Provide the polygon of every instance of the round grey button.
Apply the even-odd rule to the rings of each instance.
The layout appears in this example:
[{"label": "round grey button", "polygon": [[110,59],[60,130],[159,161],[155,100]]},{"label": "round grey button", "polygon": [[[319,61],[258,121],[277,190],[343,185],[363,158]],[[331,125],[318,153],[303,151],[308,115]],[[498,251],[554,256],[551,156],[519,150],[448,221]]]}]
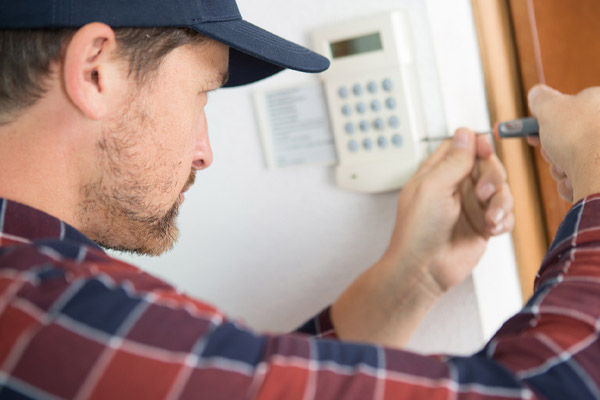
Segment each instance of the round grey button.
[{"label": "round grey button", "polygon": [[350,105],[344,105],[341,110],[344,115],[349,116],[352,114],[352,107],[351,109]]},{"label": "round grey button", "polygon": [[369,123],[366,121],[361,121],[359,124],[359,126],[360,130],[364,132],[368,132],[369,130]]},{"label": "round grey button", "polygon": [[391,80],[392,79],[387,78],[383,80],[382,85],[383,89],[387,92],[391,91],[393,88],[393,84]]},{"label": "round grey button", "polygon": [[384,129],[385,125],[384,120],[380,118],[377,118],[373,123],[375,129],[380,130]]},{"label": "round grey button", "polygon": [[378,87],[376,83],[377,82],[371,81],[367,84],[367,90],[371,93],[373,94],[377,92]]},{"label": "round grey button", "polygon": [[396,134],[392,136],[392,143],[397,147],[401,147],[403,144],[403,139],[401,135],[400,134]]},{"label": "round grey button", "polygon": [[361,85],[357,84],[355,84],[352,89],[355,96],[361,96],[363,92],[363,89]]},{"label": "round grey button", "polygon": [[397,104],[395,99],[390,97],[391,98],[387,98],[385,102],[387,108],[391,110],[391,109],[395,109]]},{"label": "round grey button", "polygon": [[343,86],[338,89],[338,94],[340,98],[347,98],[348,94],[349,94],[348,89],[344,86]]},{"label": "round grey button", "polygon": [[373,143],[371,139],[370,138],[366,138],[364,139],[363,140],[363,148],[366,150],[371,150],[373,146]]},{"label": "round grey button", "polygon": [[364,114],[366,110],[366,105],[363,103],[361,102],[356,104],[356,111],[361,114]]},{"label": "round grey button", "polygon": [[391,116],[388,121],[390,127],[395,128],[397,128],[400,124],[400,122],[398,117],[394,115],[395,116]]},{"label": "round grey button", "polygon": [[371,109],[376,112],[380,111],[381,109],[381,104],[379,100],[373,100],[371,103]]},{"label": "round grey button", "polygon": [[377,138],[377,143],[380,148],[386,148],[388,145],[388,141],[386,137],[382,136],[381,136]]},{"label": "round grey button", "polygon": [[349,122],[345,124],[345,132],[348,134],[353,134],[355,132],[355,128],[354,124],[353,124]]},{"label": "round grey button", "polygon": [[354,140],[352,140],[348,142],[348,149],[352,152],[357,152],[359,148],[359,147],[358,143]]}]

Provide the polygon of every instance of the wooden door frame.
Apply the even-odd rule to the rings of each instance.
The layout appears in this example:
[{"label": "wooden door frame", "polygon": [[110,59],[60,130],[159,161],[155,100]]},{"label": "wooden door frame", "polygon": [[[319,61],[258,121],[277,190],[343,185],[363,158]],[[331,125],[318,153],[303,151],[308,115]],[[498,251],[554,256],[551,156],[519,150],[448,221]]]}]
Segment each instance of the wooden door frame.
[{"label": "wooden door frame", "polygon": [[[524,102],[522,82],[517,56],[508,0],[472,0],[473,13],[478,37],[491,123],[517,118],[527,115],[526,106]],[[533,283],[548,246],[538,187],[533,153],[529,145],[522,139],[495,141],[497,152],[507,171],[508,179],[514,198],[515,229],[511,232],[523,298],[526,302],[533,292]]]}]

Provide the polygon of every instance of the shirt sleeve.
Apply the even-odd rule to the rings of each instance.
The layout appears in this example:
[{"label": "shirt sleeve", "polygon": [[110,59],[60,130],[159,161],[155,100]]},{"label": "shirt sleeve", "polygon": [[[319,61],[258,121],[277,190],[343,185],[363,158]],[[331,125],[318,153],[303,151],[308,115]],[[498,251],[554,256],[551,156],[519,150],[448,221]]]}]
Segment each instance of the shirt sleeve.
[{"label": "shirt sleeve", "polygon": [[304,334],[315,337],[337,339],[337,335],[333,326],[330,315],[331,307],[329,306],[322,311],[314,317],[309,320],[293,332]]},{"label": "shirt sleeve", "polygon": [[469,357],[425,356],[405,351],[320,337],[332,328],[328,309],[294,333],[280,336],[258,334],[226,318],[213,308],[176,292],[135,269],[127,269],[116,262],[92,262],[86,258],[74,265],[49,260],[34,272],[11,272],[10,282],[0,282],[2,311],[0,315],[0,397],[16,394],[32,397],[146,399],[341,399],[585,399],[600,398],[600,381],[598,329],[600,325],[600,196],[591,198],[571,210],[543,264],[533,297],[519,314],[510,319],[481,351]]}]

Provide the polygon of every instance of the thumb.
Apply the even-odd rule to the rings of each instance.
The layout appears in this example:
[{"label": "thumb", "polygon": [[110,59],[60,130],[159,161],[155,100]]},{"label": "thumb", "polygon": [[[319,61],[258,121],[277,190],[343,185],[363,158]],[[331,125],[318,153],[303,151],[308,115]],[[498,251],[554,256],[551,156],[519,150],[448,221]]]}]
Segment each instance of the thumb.
[{"label": "thumb", "polygon": [[461,128],[455,133],[450,147],[445,155],[431,171],[431,176],[437,183],[443,187],[452,188],[459,184],[465,178],[470,174],[474,166],[476,156],[475,147],[475,136],[473,132],[465,128]]},{"label": "thumb", "polygon": [[548,86],[542,84],[538,84],[531,89],[528,94],[528,100],[529,108],[531,112],[534,116],[538,117],[548,103],[562,96],[562,93]]}]

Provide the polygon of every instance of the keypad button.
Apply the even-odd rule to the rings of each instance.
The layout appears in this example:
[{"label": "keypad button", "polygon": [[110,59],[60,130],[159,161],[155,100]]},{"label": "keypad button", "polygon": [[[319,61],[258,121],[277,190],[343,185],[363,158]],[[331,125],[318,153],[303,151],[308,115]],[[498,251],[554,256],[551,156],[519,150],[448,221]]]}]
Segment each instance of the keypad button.
[{"label": "keypad button", "polygon": [[393,84],[391,80],[392,79],[387,78],[383,80],[382,85],[383,89],[387,92],[390,92],[393,88]]},{"label": "keypad button", "polygon": [[345,132],[348,134],[353,134],[355,132],[355,128],[354,124],[350,123],[346,123],[345,126]]},{"label": "keypad button", "polygon": [[347,87],[343,86],[338,89],[338,93],[339,97],[343,99],[347,98],[349,93]]},{"label": "keypad button", "polygon": [[349,151],[353,152],[357,152],[359,150],[359,146],[358,143],[354,140],[352,140],[348,142],[348,147]]},{"label": "keypad button", "polygon": [[376,82],[372,81],[370,81],[367,85],[367,91],[368,89],[369,93],[374,94],[377,92],[378,87]]},{"label": "keypad button", "polygon": [[362,132],[368,132],[369,130],[369,123],[366,121],[362,121],[359,123],[359,127]]},{"label": "keypad button", "polygon": [[363,148],[366,150],[371,150],[373,146],[373,143],[371,139],[370,138],[366,138],[364,139],[363,140]]},{"label": "keypad button", "polygon": [[392,116],[388,119],[388,123],[390,127],[395,128],[399,127],[400,123],[400,121],[398,117],[396,116]]},{"label": "keypad button", "polygon": [[357,84],[355,84],[352,90],[355,96],[361,96],[363,93],[363,89],[361,85]]},{"label": "keypad button", "polygon": [[381,106],[381,102],[378,100],[373,100],[371,103],[371,109],[375,112],[376,112],[380,111],[382,107]]},{"label": "keypad button", "polygon": [[383,149],[387,147],[388,145],[388,141],[386,137],[382,136],[380,136],[379,138],[378,136],[377,142],[378,146]]},{"label": "keypad button", "polygon": [[373,122],[373,126],[378,130],[383,130],[385,127],[385,123],[383,119],[382,118],[378,118]]},{"label": "keypad button", "polygon": [[350,116],[352,113],[352,107],[349,105],[344,105],[341,110],[342,114],[344,114],[346,116]]},{"label": "keypad button", "polygon": [[395,109],[397,105],[395,98],[389,97],[391,98],[387,98],[385,102],[387,108],[391,110]]},{"label": "keypad button", "polygon": [[366,110],[366,106],[365,103],[361,102],[356,104],[356,111],[360,114],[364,114]]},{"label": "keypad button", "polygon": [[392,143],[397,147],[401,147],[403,144],[403,139],[401,135],[400,134],[396,134],[392,136]]}]

